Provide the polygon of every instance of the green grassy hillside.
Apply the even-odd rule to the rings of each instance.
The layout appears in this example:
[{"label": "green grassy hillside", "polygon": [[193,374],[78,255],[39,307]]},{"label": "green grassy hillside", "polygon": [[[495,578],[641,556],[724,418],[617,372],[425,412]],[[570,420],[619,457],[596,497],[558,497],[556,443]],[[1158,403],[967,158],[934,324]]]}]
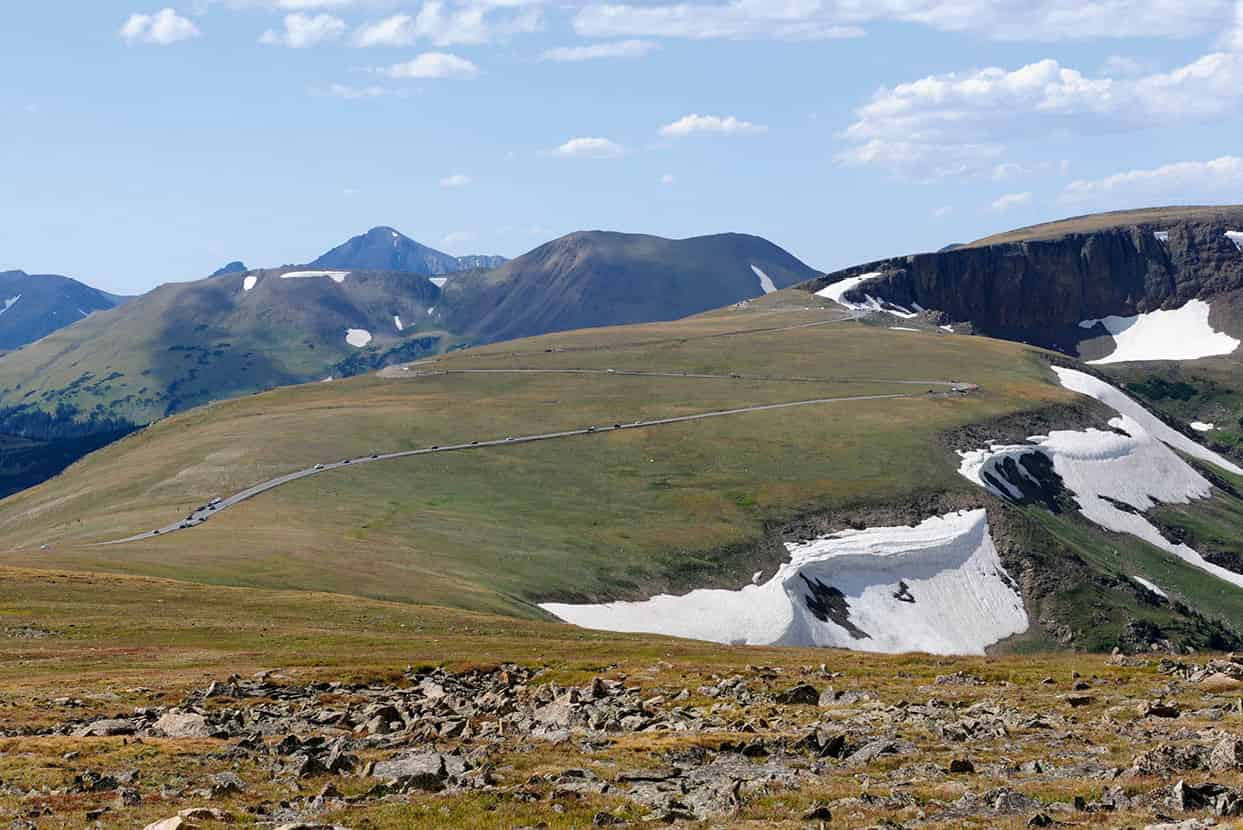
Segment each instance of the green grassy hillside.
[{"label": "green grassy hillside", "polygon": [[[640,596],[657,587],[750,577],[754,547],[770,528],[800,516],[950,492],[978,498],[937,435],[973,422],[1071,400],[1049,381],[1037,354],[1012,344],[937,334],[902,333],[846,320],[839,310],[779,309],[771,302],[674,323],[571,333],[463,352],[417,368],[575,367],[685,371],[723,375],[719,379],[494,374],[367,378],[294,387],[205,407],[165,420],[83,460],[59,479],[0,503],[0,527],[11,561],[126,571],[217,583],[346,591],[368,596],[532,614],[531,601],[552,596]],[[103,549],[90,544],[163,525],[199,503],[292,470],[349,456],[589,425],[657,418],[750,404],[914,391],[913,399],[847,402],[489,451],[389,462],[302,480],[224,513],[202,528],[165,539]],[[969,398],[928,396],[925,388],[891,381],[969,379],[985,391]]]}]

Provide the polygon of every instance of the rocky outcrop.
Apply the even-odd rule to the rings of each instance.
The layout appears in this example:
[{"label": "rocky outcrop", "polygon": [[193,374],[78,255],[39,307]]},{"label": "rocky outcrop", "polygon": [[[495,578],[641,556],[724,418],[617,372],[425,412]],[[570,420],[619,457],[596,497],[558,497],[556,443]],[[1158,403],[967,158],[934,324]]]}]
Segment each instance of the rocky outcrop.
[{"label": "rocky outcrop", "polygon": [[813,291],[847,278],[875,272],[879,276],[846,293],[845,300],[863,300],[865,293],[903,307],[922,307],[941,314],[943,323],[972,323],[978,333],[1031,342],[1068,351],[1086,334],[1078,325],[1081,320],[1179,307],[1194,298],[1207,299],[1243,288],[1243,253],[1226,233],[1243,230],[1243,207],[1170,222],[1152,221],[1045,239],[963,247],[941,252],[886,259],[832,274],[804,286]]}]

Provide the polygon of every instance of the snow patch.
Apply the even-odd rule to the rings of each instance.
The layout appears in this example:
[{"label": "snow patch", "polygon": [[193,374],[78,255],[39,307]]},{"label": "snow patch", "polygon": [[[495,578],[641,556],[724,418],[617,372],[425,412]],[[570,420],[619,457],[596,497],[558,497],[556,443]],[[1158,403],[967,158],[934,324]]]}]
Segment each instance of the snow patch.
[{"label": "snow patch", "polygon": [[816,296],[828,299],[851,310],[882,313],[887,313],[905,319],[916,317],[918,313],[906,308],[882,301],[871,295],[866,294],[863,302],[845,300],[845,294],[863,283],[881,276],[880,272],[870,272],[857,276],[844,279],[830,285],[816,292]]},{"label": "snow patch", "polygon": [[1163,243],[1168,243],[1169,237],[1169,231],[1156,231],[1153,235],[1159,242]]},{"label": "snow patch", "polygon": [[938,328],[949,333],[954,333],[954,328],[950,325],[942,325]]},{"label": "snow patch", "polygon": [[1243,251],[1243,232],[1235,231],[1230,231],[1225,233],[1225,236],[1232,242],[1233,242],[1238,250]]},{"label": "snow patch", "polygon": [[256,276],[246,276],[243,281],[243,291],[248,292],[254,288],[257,283],[258,279]]},{"label": "snow patch", "polygon": [[430,308],[429,307],[428,312],[427,312],[429,316],[435,315],[436,307],[434,306]]},{"label": "snow patch", "polygon": [[1243,587],[1243,576],[1211,563],[1188,545],[1169,542],[1143,514],[1158,504],[1184,504],[1211,497],[1212,485],[1174,450],[1196,457],[1236,474],[1243,472],[1236,465],[1165,424],[1116,388],[1080,371],[1053,367],[1064,387],[1099,400],[1119,413],[1109,424],[1114,430],[1054,431],[1046,436],[1033,436],[1023,445],[994,445],[986,449],[961,453],[960,474],[1004,499],[1019,500],[1024,497],[1016,481],[1008,480],[1003,470],[1035,480],[1020,462],[1021,457],[1036,453],[1045,455],[1086,518],[1104,529],[1134,536],[1238,587]]},{"label": "snow patch", "polygon": [[449,279],[447,277],[432,277],[428,279],[437,287],[442,289]]},{"label": "snow patch", "polygon": [[682,596],[660,595],[645,601],[589,605],[545,604],[540,607],[568,622],[588,628],[669,635],[730,644],[836,647],[891,653],[922,651],[939,654],[983,654],[986,647],[1028,628],[1028,617],[1012,580],[1006,575],[988,531],[986,511],[979,509],[930,518],[913,527],[886,527],[843,531],[800,544],[787,544],[790,559],[770,580],[735,590],[701,589]]},{"label": "snow patch", "polygon": [[1190,423],[1190,427],[1197,432],[1210,432],[1216,429],[1215,424],[1197,421],[1195,421]]},{"label": "snow patch", "polygon": [[750,267],[753,272],[759,279],[761,289],[764,294],[772,293],[778,290],[772,280],[763,270],[752,263]]},{"label": "snow patch", "polygon": [[1131,578],[1137,583],[1148,590],[1162,598],[1167,599],[1170,597],[1159,587],[1155,584],[1141,577],[1133,575]]},{"label": "snow patch", "polygon": [[405,330],[401,319],[399,315],[394,315],[393,319],[396,327],[399,332]]},{"label": "snow patch", "polygon": [[909,327],[895,326],[890,326],[889,329],[891,330],[909,332],[919,332],[920,330],[916,328]]},{"label": "snow patch", "polygon": [[362,348],[368,345],[372,340],[372,334],[368,331],[364,329],[348,329],[345,339],[348,344],[357,348]]},{"label": "snow patch", "polygon": [[339,284],[343,283],[350,273],[345,271],[298,271],[288,272],[281,275],[281,279],[323,278],[329,278]]},{"label": "snow patch", "polygon": [[21,299],[22,294],[19,294],[14,297],[5,299],[3,302],[3,307],[0,311],[0,315],[6,312]]},{"label": "snow patch", "polygon": [[1116,347],[1111,355],[1088,363],[1099,365],[1133,361],[1163,361],[1190,360],[1212,356],[1232,354],[1240,344],[1239,340],[1214,330],[1209,323],[1210,304],[1196,298],[1177,310],[1161,310],[1129,317],[1111,316],[1099,319],[1085,320],[1079,323],[1080,328],[1091,329],[1099,323],[1105,327],[1114,338]]}]

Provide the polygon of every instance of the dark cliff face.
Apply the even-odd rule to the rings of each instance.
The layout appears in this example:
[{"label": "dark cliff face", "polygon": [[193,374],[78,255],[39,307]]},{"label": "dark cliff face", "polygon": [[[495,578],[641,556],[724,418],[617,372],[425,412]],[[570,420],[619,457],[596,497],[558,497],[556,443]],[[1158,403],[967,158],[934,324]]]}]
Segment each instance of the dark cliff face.
[{"label": "dark cliff face", "polygon": [[1081,320],[1115,315],[1129,315],[1180,306],[1194,298],[1206,299],[1243,288],[1243,253],[1227,235],[1227,231],[1243,231],[1243,208],[1236,215],[1217,215],[1210,219],[1124,226],[1054,239],[968,247],[879,261],[832,274],[809,286],[814,290],[846,278],[877,271],[881,275],[845,295],[851,300],[866,293],[908,308],[914,304],[943,313],[944,322],[970,322],[981,333],[1069,350],[1085,333],[1077,327]]}]

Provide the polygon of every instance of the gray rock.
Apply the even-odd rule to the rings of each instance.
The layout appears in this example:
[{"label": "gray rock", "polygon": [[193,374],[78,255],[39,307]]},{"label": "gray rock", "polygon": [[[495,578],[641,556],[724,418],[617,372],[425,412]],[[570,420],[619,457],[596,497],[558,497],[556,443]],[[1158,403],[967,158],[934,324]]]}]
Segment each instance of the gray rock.
[{"label": "gray rock", "polygon": [[448,776],[445,759],[440,753],[415,751],[403,754],[387,760],[376,762],[371,771],[371,775],[398,787],[435,791],[442,789]]},{"label": "gray rock", "polygon": [[168,712],[155,721],[151,728],[170,738],[205,738],[210,737],[212,733],[205,718],[198,713],[182,712],[175,709]]},{"label": "gray rock", "polygon": [[73,731],[72,736],[77,737],[99,737],[129,735],[135,734],[138,724],[132,719],[101,719],[92,722]]}]

